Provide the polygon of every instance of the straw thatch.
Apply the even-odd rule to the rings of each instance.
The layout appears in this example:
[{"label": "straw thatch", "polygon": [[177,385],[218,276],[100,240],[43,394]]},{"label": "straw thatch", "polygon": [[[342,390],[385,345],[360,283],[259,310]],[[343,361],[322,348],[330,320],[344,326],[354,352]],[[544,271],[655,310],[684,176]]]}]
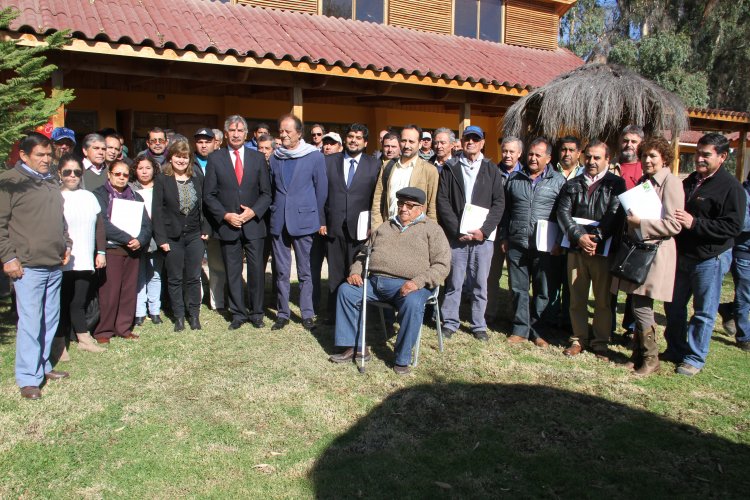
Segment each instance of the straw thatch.
[{"label": "straw thatch", "polygon": [[686,109],[680,98],[651,81],[630,70],[618,66],[598,63],[585,65],[558,77],[550,83],[531,92],[512,105],[504,116],[503,135],[522,137],[545,136],[553,141],[565,135],[575,135],[583,139],[596,138],[609,142],[615,141],[621,129],[630,124],[642,126],[647,134],[664,130],[680,132],[689,128]]}]

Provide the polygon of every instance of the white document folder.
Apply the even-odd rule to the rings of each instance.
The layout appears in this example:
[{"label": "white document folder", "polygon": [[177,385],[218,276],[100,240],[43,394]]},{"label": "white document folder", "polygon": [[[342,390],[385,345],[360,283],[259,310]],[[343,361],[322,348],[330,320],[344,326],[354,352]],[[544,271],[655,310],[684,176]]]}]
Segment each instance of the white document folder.
[{"label": "white document folder", "polygon": [[[469,231],[479,229],[483,226],[489,213],[489,209],[468,203],[466,202],[460,224],[459,232],[463,234],[468,234]],[[497,229],[496,227],[486,240],[494,241],[497,233]]]},{"label": "white document folder", "polygon": [[111,217],[110,219],[111,223],[134,238],[140,234],[144,207],[144,202],[126,200],[115,198],[113,201]]}]

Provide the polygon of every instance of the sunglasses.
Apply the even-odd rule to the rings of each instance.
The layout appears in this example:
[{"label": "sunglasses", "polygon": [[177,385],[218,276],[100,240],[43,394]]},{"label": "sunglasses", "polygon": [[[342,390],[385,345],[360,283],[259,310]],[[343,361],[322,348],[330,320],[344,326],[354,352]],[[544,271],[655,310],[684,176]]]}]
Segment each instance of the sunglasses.
[{"label": "sunglasses", "polygon": [[110,172],[110,175],[114,177],[125,178],[129,178],[129,173],[125,172]]},{"label": "sunglasses", "polygon": [[82,170],[76,169],[63,169],[61,173],[63,177],[68,177],[72,175],[74,175],[79,178],[82,177]]},{"label": "sunglasses", "polygon": [[167,140],[163,138],[157,138],[155,139],[149,139],[148,142],[153,144],[156,143],[162,144],[167,142]]},{"label": "sunglasses", "polygon": [[320,133],[313,133],[310,135],[315,136],[321,136],[324,134]]}]

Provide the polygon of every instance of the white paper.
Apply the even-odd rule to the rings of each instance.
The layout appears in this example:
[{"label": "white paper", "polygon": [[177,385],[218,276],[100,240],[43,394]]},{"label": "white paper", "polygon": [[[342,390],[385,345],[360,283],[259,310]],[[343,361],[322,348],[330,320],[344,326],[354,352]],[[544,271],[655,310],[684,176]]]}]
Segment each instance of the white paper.
[{"label": "white paper", "polygon": [[538,220],[535,238],[537,250],[543,252],[551,252],[555,245],[560,231],[557,223],[545,220]]},{"label": "white paper", "polygon": [[644,182],[618,196],[621,204],[626,214],[630,211],[635,215],[642,219],[661,219],[663,215],[663,206],[655,189],[650,182]]},{"label": "white paper", "polygon": [[361,211],[358,217],[357,228],[357,240],[361,241],[367,239],[367,233],[369,229],[370,221],[371,216],[370,211]]},{"label": "white paper", "polygon": [[134,238],[140,234],[144,207],[144,203],[136,201],[126,200],[115,198],[113,201],[111,217],[110,219],[111,223]]},{"label": "white paper", "polygon": [[[599,222],[583,218],[573,217],[573,220],[578,224],[584,226],[588,225],[590,226],[597,227],[599,224]],[[606,240],[604,244],[604,248],[603,252],[597,252],[597,255],[608,256],[610,249],[612,241],[612,236]],[[568,238],[567,233],[564,233],[562,242],[561,246],[565,248],[571,248],[571,243]]]},{"label": "white paper", "polygon": [[[460,224],[459,232],[463,234],[469,234],[469,231],[480,229],[484,224],[489,213],[489,209],[468,203],[466,202]],[[490,241],[494,241],[497,233],[497,229],[496,227],[486,240]]]}]

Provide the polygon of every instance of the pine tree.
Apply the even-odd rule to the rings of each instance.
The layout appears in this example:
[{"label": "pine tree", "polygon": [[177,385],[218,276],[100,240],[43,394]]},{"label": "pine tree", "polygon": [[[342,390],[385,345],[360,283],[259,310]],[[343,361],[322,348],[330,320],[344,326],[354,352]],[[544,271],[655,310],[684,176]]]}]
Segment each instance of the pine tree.
[{"label": "pine tree", "polygon": [[[0,165],[4,163],[13,144],[23,137],[24,133],[46,122],[57,110],[59,106],[69,103],[75,98],[72,90],[64,90],[57,92],[52,96],[47,96],[42,85],[49,80],[57,67],[51,64],[46,64],[46,58],[42,54],[51,49],[58,49],[67,43],[68,31],[58,31],[45,38],[45,44],[34,47],[22,47],[12,40],[0,40]],[[13,7],[0,10],[0,30],[8,30],[10,24],[19,14]]]}]

